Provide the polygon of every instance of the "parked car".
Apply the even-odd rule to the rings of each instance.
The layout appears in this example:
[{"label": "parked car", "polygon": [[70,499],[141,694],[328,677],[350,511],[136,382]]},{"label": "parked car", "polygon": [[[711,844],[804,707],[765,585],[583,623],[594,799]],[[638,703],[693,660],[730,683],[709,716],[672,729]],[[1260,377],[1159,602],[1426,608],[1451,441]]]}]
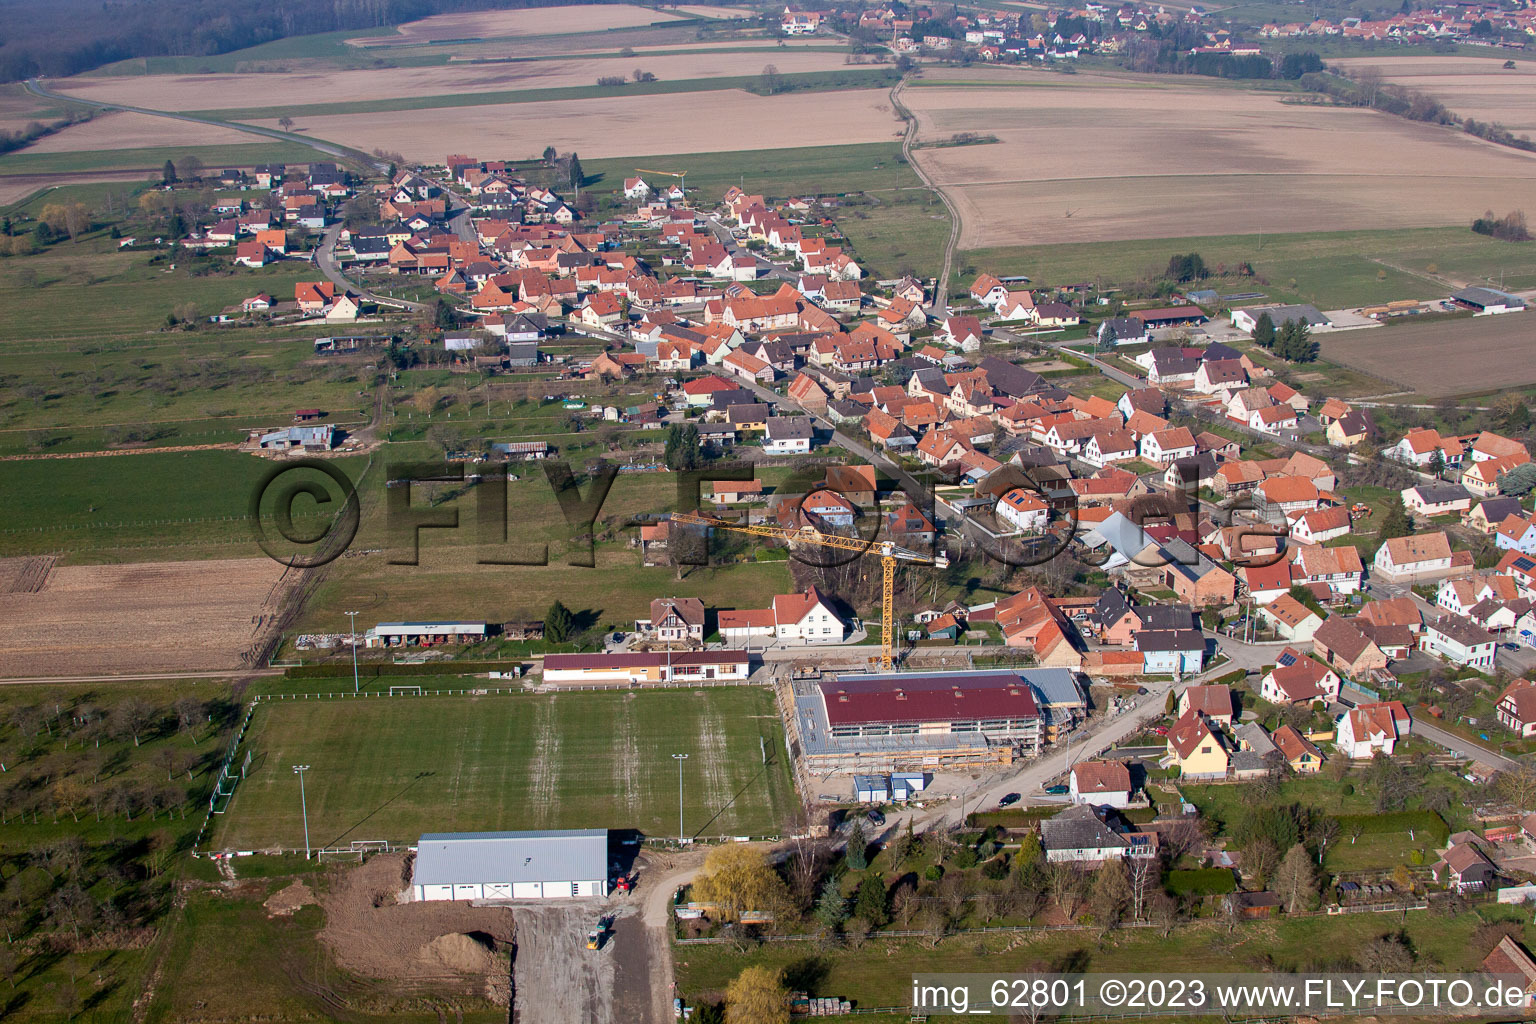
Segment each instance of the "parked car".
[{"label": "parked car", "polygon": [[886,822],[885,816],[879,810],[871,809],[867,814],[868,819],[874,826],[884,826]]},{"label": "parked car", "polygon": [[1069,791],[1069,786],[1062,784],[1045,787],[1044,792],[1050,795],[1066,795]]}]

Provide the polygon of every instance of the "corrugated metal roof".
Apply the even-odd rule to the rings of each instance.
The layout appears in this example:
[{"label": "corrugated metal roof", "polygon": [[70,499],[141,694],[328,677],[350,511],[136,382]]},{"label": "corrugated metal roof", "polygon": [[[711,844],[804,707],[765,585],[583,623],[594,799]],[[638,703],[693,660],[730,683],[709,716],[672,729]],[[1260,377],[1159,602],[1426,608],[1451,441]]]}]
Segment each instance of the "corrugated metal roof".
[{"label": "corrugated metal roof", "polygon": [[442,833],[423,834],[419,840],[413,875],[415,885],[579,881],[605,881],[608,877],[608,832],[604,829]]}]

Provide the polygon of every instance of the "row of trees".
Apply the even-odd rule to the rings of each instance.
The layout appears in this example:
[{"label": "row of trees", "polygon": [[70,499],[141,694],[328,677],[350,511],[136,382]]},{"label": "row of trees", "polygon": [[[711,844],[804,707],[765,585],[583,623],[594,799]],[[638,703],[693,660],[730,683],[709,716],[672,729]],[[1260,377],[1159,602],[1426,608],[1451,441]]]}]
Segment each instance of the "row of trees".
[{"label": "row of trees", "polygon": [[1270,315],[1266,311],[1256,321],[1253,337],[1256,344],[1282,358],[1295,363],[1313,362],[1317,358],[1318,345],[1311,337],[1310,328],[1305,321],[1287,320],[1277,329]]}]

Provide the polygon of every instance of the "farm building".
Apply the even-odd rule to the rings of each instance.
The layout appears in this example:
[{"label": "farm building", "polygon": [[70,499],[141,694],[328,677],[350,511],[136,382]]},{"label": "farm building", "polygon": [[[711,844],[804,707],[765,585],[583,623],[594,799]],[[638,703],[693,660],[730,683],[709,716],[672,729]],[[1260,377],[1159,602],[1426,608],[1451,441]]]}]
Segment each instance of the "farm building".
[{"label": "farm building", "polygon": [[1474,286],[1452,293],[1451,299],[1458,306],[1475,311],[1480,314],[1495,314],[1524,311],[1526,303],[1517,296],[1498,290],[1485,287]]},{"label": "farm building", "polygon": [[701,652],[680,652],[604,654],[551,654],[544,658],[543,682],[557,684],[616,684],[625,685],[673,682],[744,681],[750,676],[750,662],[747,654],[740,651],[705,651]]},{"label": "farm building", "polygon": [[547,458],[550,451],[547,441],[524,441],[522,442],[501,442],[490,445],[493,458],[500,458],[509,461],[535,461]]},{"label": "farm building", "polygon": [[1041,745],[1043,717],[1027,670],[978,670],[928,673],[850,674],[823,680],[796,695],[792,735],[807,768],[815,773],[932,771],[945,767],[1009,764],[1017,756],[1033,755]]},{"label": "farm building", "polygon": [[1327,327],[1332,325],[1328,317],[1311,304],[1271,305],[1239,308],[1233,310],[1230,318],[1233,326],[1250,334],[1254,332],[1259,319],[1267,314],[1276,330],[1288,321],[1306,324],[1310,327]]},{"label": "farm building", "polygon": [[603,829],[553,831],[433,833],[420,836],[412,878],[414,898],[420,901],[605,897],[608,893],[608,831]]},{"label": "farm building", "polygon": [[285,451],[299,449],[306,451],[330,451],[334,445],[335,427],[330,424],[293,426],[261,434],[258,439],[259,447],[264,450]]},{"label": "farm building", "polygon": [[422,621],[418,622],[392,622],[380,623],[366,631],[365,647],[408,646],[432,646],[442,644],[472,643],[484,640],[487,634],[486,622]]}]

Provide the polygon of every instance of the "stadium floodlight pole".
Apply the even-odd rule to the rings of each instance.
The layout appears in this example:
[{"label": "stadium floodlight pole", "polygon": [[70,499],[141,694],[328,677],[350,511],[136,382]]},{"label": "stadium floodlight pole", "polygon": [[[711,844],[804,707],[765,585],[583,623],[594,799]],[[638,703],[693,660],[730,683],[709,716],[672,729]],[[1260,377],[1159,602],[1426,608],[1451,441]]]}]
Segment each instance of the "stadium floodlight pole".
[{"label": "stadium floodlight pole", "polygon": [[356,631],[356,611],[349,611],[345,613],[351,618],[350,636],[352,651],[352,657],[354,672],[354,693],[360,692],[357,656]]},{"label": "stadium floodlight pole", "polygon": [[683,807],[683,762],[688,759],[689,755],[685,753],[675,753],[671,755],[677,762],[679,771],[679,845],[683,845],[685,841]]},{"label": "stadium floodlight pole", "polygon": [[307,805],[304,788],[304,772],[310,769],[310,765],[292,765],[293,771],[299,778],[301,793],[301,812],[303,816],[306,853],[306,861],[310,858],[311,852],[309,832],[307,822]]}]

